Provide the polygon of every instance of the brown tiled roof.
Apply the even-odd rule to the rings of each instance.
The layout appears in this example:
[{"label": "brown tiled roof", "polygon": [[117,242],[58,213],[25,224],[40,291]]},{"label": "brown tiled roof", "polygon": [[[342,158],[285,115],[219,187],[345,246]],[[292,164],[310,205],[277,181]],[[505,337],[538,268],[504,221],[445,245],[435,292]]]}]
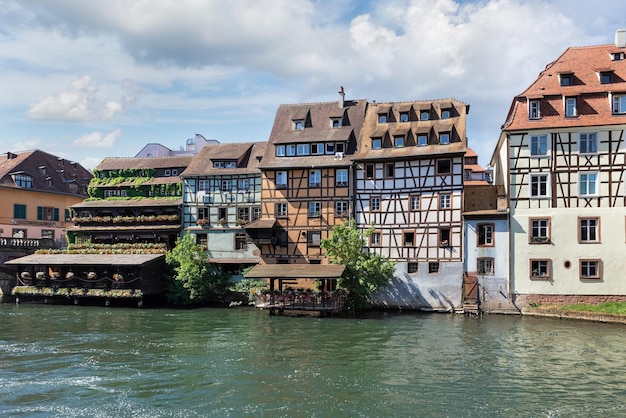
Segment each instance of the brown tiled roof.
[{"label": "brown tiled roof", "polygon": [[[0,155],[0,187],[20,188],[14,182],[13,174],[23,174],[32,177],[32,187],[28,190],[45,192],[70,194],[81,197],[87,197],[86,187],[93,175],[78,163],[72,162],[40,150],[32,150],[16,153],[8,153]],[[72,183],[76,183],[80,186],[77,193],[73,193],[68,185]],[[52,186],[48,186],[48,180],[52,182]]]},{"label": "brown tiled roof", "polygon": [[[621,124],[626,123],[626,115],[613,115],[608,93],[626,93],[626,60],[612,61],[611,54],[617,52],[626,53],[626,49],[607,44],[595,46],[571,47],[553,62],[547,65],[534,82],[522,93],[513,99],[507,119],[502,128],[506,130],[531,129],[542,129],[560,127],[576,127]],[[578,116],[569,118],[564,117],[563,97],[573,97],[577,97]],[[541,99],[541,119],[529,120],[528,99]],[[560,74],[573,73],[573,85],[561,87]],[[613,71],[612,83],[601,84],[599,73],[599,72]]]},{"label": "brown tiled roof", "polygon": [[[406,102],[380,103],[369,104],[361,133],[361,138],[358,150],[353,156],[353,160],[374,160],[390,158],[398,158],[417,157],[430,155],[463,154],[466,150],[466,116],[470,106],[455,99],[447,99]],[[415,135],[421,133],[433,134],[439,132],[452,132],[456,139],[448,145],[431,144],[424,146],[415,146]],[[371,138],[384,137],[393,138],[394,135],[407,135],[407,140],[403,148],[385,147],[375,150],[371,150]],[[411,107],[417,110],[416,114],[409,116],[409,122],[399,122],[399,112]],[[425,121],[417,120],[419,116],[419,109],[434,109],[429,120]],[[449,119],[438,119],[440,109],[450,109],[453,103],[455,110]],[[391,113],[387,123],[379,123],[377,115],[381,113],[381,109],[388,109]]]},{"label": "brown tiled roof", "polygon": [[193,157],[191,156],[178,156],[174,157],[151,157],[141,158],[119,157],[107,157],[94,169],[101,171],[125,169],[151,169],[182,168],[186,168],[190,163]]},{"label": "brown tiled roof", "polygon": [[47,265],[51,266],[56,265],[104,265],[121,266],[126,265],[130,266],[141,265],[166,257],[164,254],[33,254],[5,262],[5,264],[20,265]]},{"label": "brown tiled roof", "polygon": [[[263,157],[266,147],[266,142],[248,142],[246,143],[230,143],[208,144],[203,147],[200,152],[196,155],[187,168],[181,175],[183,177],[190,177],[212,175],[241,174],[258,172],[257,166],[261,163],[257,157]],[[216,161],[231,161],[236,159],[237,163],[237,168],[214,168],[212,164]]]},{"label": "brown tiled roof", "polygon": [[[331,102],[300,104],[288,104],[279,106],[274,121],[268,145],[260,168],[287,167],[304,167],[313,165],[326,166],[333,166],[349,164],[350,156],[356,147],[367,106],[367,102],[364,98],[357,100],[345,100],[344,106],[340,108],[339,101]],[[344,142],[348,145],[343,159],[335,159],[334,155],[294,157],[275,157],[275,145],[280,144],[311,143],[319,143],[321,142]],[[307,116],[304,128],[298,131],[294,130],[293,121],[301,119],[303,114]],[[342,126],[334,129],[331,124],[331,118],[342,118]]]}]

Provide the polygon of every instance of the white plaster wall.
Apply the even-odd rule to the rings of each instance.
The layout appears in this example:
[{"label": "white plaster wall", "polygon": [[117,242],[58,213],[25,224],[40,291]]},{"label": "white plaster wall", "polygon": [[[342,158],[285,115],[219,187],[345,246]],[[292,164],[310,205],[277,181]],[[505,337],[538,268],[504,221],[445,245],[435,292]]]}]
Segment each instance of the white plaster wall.
[{"label": "white plaster wall", "polygon": [[[517,210],[512,218],[511,225],[511,240],[514,257],[512,277],[513,291],[518,293],[592,295],[611,295],[626,294],[626,224],[626,208],[551,208],[542,211],[530,210]],[[528,244],[529,217],[551,216],[551,244]],[[600,217],[600,243],[578,244],[578,217]],[[602,259],[602,274],[600,280],[579,280],[579,259]],[[551,280],[530,280],[530,260],[534,259],[551,259]],[[571,261],[571,266],[568,270],[563,264],[567,261]]]},{"label": "white plaster wall", "polygon": [[[465,220],[464,228],[465,268],[466,272],[477,272],[477,258],[490,257],[494,258],[494,275],[485,277],[502,278],[507,279],[509,268],[509,250],[508,219],[483,219],[479,220]],[[490,223],[494,225],[494,246],[488,247],[477,247],[477,224]]]},{"label": "white plaster wall", "polygon": [[252,243],[248,243],[246,250],[235,250],[234,248],[235,232],[243,232],[243,229],[222,229],[220,230],[207,230],[208,250],[208,258],[231,258],[248,259],[260,256],[259,255],[259,251],[256,245]]},{"label": "white plaster wall", "polygon": [[376,307],[394,308],[418,310],[427,310],[451,312],[462,308],[462,290],[463,264],[459,262],[440,262],[440,273],[428,274],[428,262],[420,262],[417,274],[407,274],[407,263],[398,263],[393,277],[388,285],[373,293],[371,297],[372,304]]}]

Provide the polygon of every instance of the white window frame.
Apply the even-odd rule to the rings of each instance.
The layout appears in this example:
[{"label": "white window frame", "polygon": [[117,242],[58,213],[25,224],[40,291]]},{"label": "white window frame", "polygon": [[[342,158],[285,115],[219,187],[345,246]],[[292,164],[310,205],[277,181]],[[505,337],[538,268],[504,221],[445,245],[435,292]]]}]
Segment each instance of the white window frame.
[{"label": "white window frame", "polygon": [[276,174],[275,184],[277,188],[285,188],[287,187],[288,179],[288,172],[286,171],[277,171]]},{"label": "white window frame", "polygon": [[301,131],[304,127],[304,120],[293,120],[293,129],[296,131]]},{"label": "white window frame", "polygon": [[397,148],[401,148],[405,147],[405,140],[404,136],[395,136],[394,139],[394,147]]},{"label": "white window frame", "polygon": [[541,119],[541,101],[538,99],[533,99],[529,100],[529,119],[535,120],[540,119]]},{"label": "white window frame", "polygon": [[440,132],[439,135],[439,144],[444,145],[450,144],[451,137],[450,132]]},{"label": "white window frame", "polygon": [[428,144],[428,135],[424,134],[420,134],[417,136],[418,144],[416,145],[421,146],[427,146]]},{"label": "white window frame", "polygon": [[275,151],[275,155],[278,157],[282,157],[286,156],[286,152],[285,145],[276,145]]},{"label": "white window frame", "polygon": [[451,209],[451,194],[447,193],[443,193],[445,194],[440,194],[439,199],[439,209]]},{"label": "white window frame", "polygon": [[322,178],[320,169],[313,169],[309,171],[309,177],[308,186],[311,187],[321,187],[321,178]]},{"label": "white window frame", "polygon": [[310,149],[310,144],[306,143],[302,144],[297,144],[297,155],[300,156],[307,156],[311,154]]},{"label": "white window frame", "polygon": [[382,138],[380,137],[375,137],[371,138],[371,144],[372,150],[377,150],[382,149]]},{"label": "white window frame", "polygon": [[550,259],[529,259],[529,275],[531,279],[539,279],[548,280],[550,279],[551,261]]},{"label": "white window frame", "polygon": [[320,217],[321,215],[321,202],[319,201],[312,201],[314,202],[309,202],[308,211],[308,217]]},{"label": "white window frame", "polygon": [[419,211],[420,209],[420,195],[410,195],[409,198],[409,207],[410,211]]},{"label": "white window frame", "polygon": [[342,169],[336,169],[335,176],[336,186],[341,187],[347,187],[349,183],[348,180],[348,169]]},{"label": "white window frame", "polygon": [[565,117],[568,118],[578,117],[577,106],[577,98],[575,97],[565,97],[564,100]]},{"label": "white window frame", "polygon": [[578,188],[579,196],[582,197],[597,196],[599,193],[599,172],[578,172]]},{"label": "white window frame", "polygon": [[[597,259],[580,259],[579,262],[579,280],[597,280],[601,278],[601,260]],[[594,274],[590,274],[592,270],[593,267]]]},{"label": "white window frame", "polygon": [[338,217],[347,217],[348,215],[349,205],[348,201],[342,201],[336,201],[335,204],[335,216]]},{"label": "white window frame", "polygon": [[578,220],[578,239],[579,243],[600,243],[600,217],[580,217]]},{"label": "white window frame", "polygon": [[[550,180],[550,173],[545,173],[529,173],[529,197],[532,199],[545,199],[550,198],[551,193]],[[546,176],[545,181],[540,182],[545,184],[545,193],[539,193],[533,194],[533,181],[534,179],[542,176]]]},{"label": "white window frame", "polygon": [[578,147],[579,153],[584,154],[598,154],[598,132],[579,132]]},{"label": "white window frame", "polygon": [[477,271],[478,275],[487,276],[493,276],[495,272],[495,259],[492,257],[478,257],[477,260]]},{"label": "white window frame", "polygon": [[381,210],[381,197],[377,196],[373,196],[371,197],[370,198],[370,212],[380,212]]},{"label": "white window frame", "polygon": [[612,113],[615,114],[626,114],[626,94],[620,94],[618,95],[613,95],[612,100]]},{"label": "white window frame", "polygon": [[296,156],[296,145],[294,144],[288,144],[284,147],[286,147],[286,155],[289,156]]},{"label": "white window frame", "polygon": [[[538,133],[536,134],[530,135],[529,143],[530,151],[530,155],[534,157],[545,157],[549,155],[550,151],[550,144],[548,140],[548,133]],[[545,148],[545,153],[542,153],[544,146]],[[545,144],[542,143],[545,141]]]}]

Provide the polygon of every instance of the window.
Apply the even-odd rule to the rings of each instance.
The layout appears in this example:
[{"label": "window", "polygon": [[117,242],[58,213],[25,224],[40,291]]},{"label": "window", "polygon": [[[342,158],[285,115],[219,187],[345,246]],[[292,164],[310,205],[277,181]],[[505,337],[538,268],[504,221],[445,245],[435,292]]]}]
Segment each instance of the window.
[{"label": "window", "polygon": [[249,208],[247,207],[239,207],[237,210],[237,220],[245,222],[248,222],[249,220]]},{"label": "window", "polygon": [[411,195],[409,198],[409,206],[411,211],[416,211],[420,210],[420,196],[418,195]]},{"label": "window", "polygon": [[18,174],[14,176],[14,181],[17,187],[26,188],[32,188],[32,177],[31,177],[27,175]]},{"label": "window", "polygon": [[276,172],[276,180],[275,182],[276,188],[286,188],[287,186],[287,171],[280,171]]},{"label": "window", "polygon": [[[78,185],[76,182],[72,182],[68,184],[71,193],[78,193]],[[46,184],[50,187],[54,186],[53,185],[53,183],[51,179],[47,179],[46,182]]]},{"label": "window", "polygon": [[321,238],[321,232],[319,231],[309,231],[308,234],[307,238],[308,242],[308,245],[312,247],[318,247],[320,246]]},{"label": "window", "polygon": [[375,168],[374,164],[366,164],[365,167],[365,174],[366,178],[374,178],[375,176]]},{"label": "window", "polygon": [[379,114],[378,117],[378,123],[387,123],[387,115],[385,114]]},{"label": "window", "polygon": [[530,279],[550,279],[550,259],[530,259]]},{"label": "window", "polygon": [[298,144],[297,147],[297,155],[300,156],[305,156],[310,155],[310,144]]},{"label": "window", "polygon": [[235,250],[247,250],[246,235],[245,233],[235,233],[235,238],[234,236],[235,244]]},{"label": "window", "polygon": [[325,148],[323,143],[315,143],[311,144],[311,155],[322,155],[324,154],[324,150]]},{"label": "window", "polygon": [[14,212],[13,217],[16,219],[26,219],[26,205],[22,204],[14,204]]},{"label": "window", "polygon": [[320,217],[321,215],[321,202],[317,201],[313,202],[309,202],[308,215],[308,217]]},{"label": "window", "polygon": [[626,113],[626,95],[615,95],[617,96],[613,96],[613,108],[612,110],[614,114],[622,114]]},{"label": "window", "polygon": [[278,217],[285,217],[288,215],[287,208],[287,203],[276,203],[275,206],[275,216]]},{"label": "window", "polygon": [[221,183],[221,191],[224,192],[231,192],[233,188],[233,180],[227,179],[229,180],[222,180]]},{"label": "window", "polygon": [[451,172],[451,164],[452,166],[451,160],[447,159],[439,159],[441,160],[437,160],[437,174],[450,174]]},{"label": "window", "polygon": [[169,169],[165,169],[164,171],[164,175],[167,176],[171,176],[171,170]]},{"label": "window", "polygon": [[304,121],[302,120],[294,120],[293,123],[294,130],[299,131],[303,129],[304,125]]},{"label": "window", "polygon": [[348,186],[348,169],[336,169],[335,178],[336,182],[336,186],[340,187],[344,187]]},{"label": "window", "polygon": [[494,246],[494,224],[477,224],[477,230],[478,246]]},{"label": "window", "polygon": [[208,219],[209,217],[209,208],[205,207],[201,207],[197,209],[197,218],[198,220],[203,219]]},{"label": "window", "polygon": [[429,115],[430,115],[429,111],[425,110],[424,110],[420,112],[420,120],[425,121],[429,120]]},{"label": "window", "polygon": [[37,209],[37,220],[52,221],[59,221],[59,208],[46,207],[38,206]]},{"label": "window", "polygon": [[409,274],[413,274],[418,273],[418,269],[419,263],[415,262],[409,262],[408,264],[407,271]]},{"label": "window", "polygon": [[284,157],[286,154],[285,145],[276,145],[275,151],[275,155],[278,157]]},{"label": "window", "polygon": [[227,208],[218,208],[218,220],[225,222],[229,219],[228,218]]},{"label": "window", "polygon": [[294,144],[290,144],[286,145],[286,152],[287,156],[295,156],[296,154],[296,145]]},{"label": "window", "polygon": [[248,191],[249,189],[249,179],[239,179],[238,182],[237,189],[240,191]]},{"label": "window", "polygon": [[395,163],[386,163],[385,166],[385,177],[388,178],[394,178],[395,176]]},{"label": "window", "polygon": [[415,245],[415,232],[413,231],[403,231],[403,246],[406,247],[414,247]]},{"label": "window", "polygon": [[439,273],[440,267],[439,262],[429,262],[429,265],[428,270],[429,274],[434,274]]},{"label": "window", "polygon": [[579,153],[597,153],[598,151],[597,135],[596,131],[591,133],[579,133]]},{"label": "window", "polygon": [[335,204],[335,216],[338,217],[347,217],[348,215],[348,201],[336,201]]},{"label": "window", "polygon": [[541,134],[537,135],[531,135],[530,139],[531,151],[531,156],[543,156],[547,155],[548,151],[548,139],[547,134]]},{"label": "window", "polygon": [[382,148],[382,138],[372,138],[372,149],[376,150]]},{"label": "window", "polygon": [[593,196],[597,195],[597,191],[598,173],[593,172],[591,173],[579,173],[579,196]]},{"label": "window", "polygon": [[625,56],[626,55],[622,52],[617,52],[619,53],[611,53],[611,60],[616,61],[624,60]]},{"label": "window", "polygon": [[576,98],[570,97],[569,97],[565,99],[565,116],[568,117],[576,117],[577,115],[576,102]]},{"label": "window", "polygon": [[451,246],[450,235],[450,229],[448,228],[441,228],[439,231],[439,246],[442,247],[449,247]]},{"label": "window", "polygon": [[451,115],[451,114],[450,110],[442,110],[441,114],[441,118],[444,119],[449,119]]},{"label": "window", "polygon": [[171,171],[171,175],[174,176],[178,176],[178,170],[176,169],[172,169]]},{"label": "window", "polygon": [[540,105],[540,100],[530,100],[529,103],[529,118],[532,119],[539,119],[541,118]]},{"label": "window", "polygon": [[494,258],[478,258],[477,261],[477,273],[480,275],[494,275]]},{"label": "window", "polygon": [[326,150],[325,153],[329,155],[331,155],[335,154],[335,144],[333,143],[326,143],[325,148],[326,146]]},{"label": "window", "polygon": [[254,221],[257,220],[261,218],[261,208],[259,207],[253,207],[252,210],[252,219],[250,220]]},{"label": "window", "polygon": [[341,127],[341,119],[339,118],[331,118],[331,127],[333,128],[337,128]]},{"label": "window", "polygon": [[579,243],[591,243],[600,242],[599,231],[599,218],[579,218]]},{"label": "window", "polygon": [[400,115],[400,122],[408,122],[409,120],[409,116],[408,112],[401,112]]},{"label": "window", "polygon": [[599,72],[600,83],[603,84],[611,84],[612,82],[613,77],[613,73],[614,72],[610,71]]},{"label": "window", "polygon": [[198,183],[198,191],[202,191],[207,192],[211,189],[209,189],[210,185],[210,181],[208,180],[199,180]]},{"label": "window", "polygon": [[439,143],[442,144],[449,144],[450,142],[450,133],[446,132],[443,132],[439,134]]},{"label": "window", "polygon": [[310,170],[309,175],[309,187],[320,187],[321,185],[321,170],[317,169],[313,169],[315,170]]},{"label": "window", "polygon": [[379,247],[381,244],[381,236],[380,232],[373,232],[369,237],[369,245],[372,247]]},{"label": "window", "polygon": [[536,219],[530,219],[529,224],[530,222],[530,243],[550,243],[550,218],[538,218]]},{"label": "window", "polygon": [[439,197],[439,208],[442,209],[450,209],[451,207],[451,195],[449,194],[441,194]]},{"label": "window", "polygon": [[530,198],[545,198],[549,196],[548,180],[549,174],[530,174]]},{"label": "window", "polygon": [[398,136],[394,137],[394,147],[397,148],[401,148],[405,146],[405,138],[402,136]]},{"label": "window", "polygon": [[370,200],[370,211],[373,212],[377,212],[381,210],[381,198],[379,197],[371,197]]},{"label": "window", "polygon": [[580,280],[593,279],[600,279],[600,260],[580,260],[580,269],[579,267],[580,275]]},{"label": "window", "polygon": [[53,240],[55,236],[55,232],[54,230],[50,230],[42,229],[41,232],[41,238],[44,239],[51,239]]},{"label": "window", "polygon": [[560,77],[560,85],[563,86],[569,86],[573,85],[573,74],[561,74]]},{"label": "window", "polygon": [[417,136],[417,145],[420,146],[427,146],[428,144],[428,139],[427,135],[421,134]]},{"label": "window", "polygon": [[343,142],[339,142],[335,144],[335,151],[338,152],[345,153],[345,143]]},{"label": "window", "polygon": [[206,248],[208,244],[208,235],[206,234],[195,234],[196,236],[196,244]]},{"label": "window", "polygon": [[12,228],[12,238],[27,238],[27,230],[25,229],[14,228],[13,230]]}]

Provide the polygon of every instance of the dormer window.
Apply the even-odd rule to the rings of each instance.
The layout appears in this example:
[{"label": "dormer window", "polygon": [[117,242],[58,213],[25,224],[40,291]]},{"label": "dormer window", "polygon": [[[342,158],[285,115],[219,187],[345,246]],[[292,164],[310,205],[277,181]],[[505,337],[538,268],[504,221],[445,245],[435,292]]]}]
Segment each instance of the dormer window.
[{"label": "dormer window", "polygon": [[400,122],[408,122],[409,120],[409,113],[407,112],[401,112],[400,115]]},{"label": "dormer window", "polygon": [[298,144],[297,147],[297,155],[299,156],[303,156],[310,155],[310,144]]},{"label": "dormer window", "polygon": [[294,130],[299,131],[300,131],[303,129],[304,125],[304,120],[294,120],[293,123]]},{"label": "dormer window", "polygon": [[170,169],[166,169],[164,172],[165,177],[166,176],[170,176],[171,175],[171,171]]},{"label": "dormer window", "polygon": [[311,145],[311,155],[323,155],[324,153],[324,144],[322,143],[314,143],[312,144]]},{"label": "dormer window", "polygon": [[450,133],[448,132],[443,132],[439,134],[439,143],[443,145],[451,143],[450,142]]},{"label": "dormer window", "polygon": [[428,144],[428,136],[424,134],[420,134],[417,138],[417,145],[420,146],[427,146]]},{"label": "dormer window", "polygon": [[335,144],[335,152],[345,153],[345,143],[341,142],[339,142]]},{"label": "dormer window", "polygon": [[45,176],[46,174],[47,176],[47,170],[46,166],[42,166],[44,165],[38,167],[41,175]]},{"label": "dormer window", "polygon": [[331,118],[331,122],[330,120],[331,126],[333,128],[337,128],[341,127],[341,122],[340,118]]},{"label": "dormer window", "polygon": [[405,145],[405,138],[402,136],[398,136],[394,137],[394,147],[397,148],[403,148]]},{"label": "dormer window", "polygon": [[295,156],[296,154],[296,145],[294,144],[290,144],[286,145],[286,152],[287,156]]},{"label": "dormer window", "polygon": [[451,114],[450,110],[446,109],[447,110],[442,110],[441,114],[441,118],[444,119],[449,119],[451,115]]},{"label": "dormer window", "polygon": [[382,147],[382,138],[372,138],[372,149],[374,150],[381,149]]},{"label": "dormer window", "polygon": [[613,83],[613,72],[611,71],[603,71],[599,73],[600,84],[609,84]]},{"label": "dormer window", "polygon": [[624,60],[625,56],[624,52],[618,52],[614,53],[611,53],[611,57],[612,61],[619,61]]},{"label": "dormer window", "polygon": [[429,118],[430,114],[428,110],[424,110],[420,112],[420,120],[425,121],[429,120]]},{"label": "dormer window", "polygon": [[325,148],[326,146],[326,150],[325,153],[329,155],[334,155],[335,153],[335,143],[326,143]]},{"label": "dormer window", "polygon": [[569,86],[573,85],[573,74],[571,73],[567,73],[565,74],[561,74],[560,77],[560,85],[563,86]]},{"label": "dormer window", "polygon": [[26,188],[32,188],[32,177],[27,175],[22,174],[18,174],[14,176],[14,181],[17,187]]},{"label": "dormer window", "polygon": [[565,116],[568,117],[574,117],[578,116],[577,111],[576,102],[576,98],[574,97],[569,97],[565,98]]},{"label": "dormer window", "polygon": [[285,155],[286,150],[285,149],[285,145],[276,145],[275,150],[275,155],[278,157],[284,157]]},{"label": "dormer window", "polygon": [[378,114],[378,123],[387,123],[387,115],[383,113],[384,114]]},{"label": "dormer window", "polygon": [[541,118],[540,105],[540,100],[530,100],[529,103],[529,118],[532,119],[539,119]]}]

